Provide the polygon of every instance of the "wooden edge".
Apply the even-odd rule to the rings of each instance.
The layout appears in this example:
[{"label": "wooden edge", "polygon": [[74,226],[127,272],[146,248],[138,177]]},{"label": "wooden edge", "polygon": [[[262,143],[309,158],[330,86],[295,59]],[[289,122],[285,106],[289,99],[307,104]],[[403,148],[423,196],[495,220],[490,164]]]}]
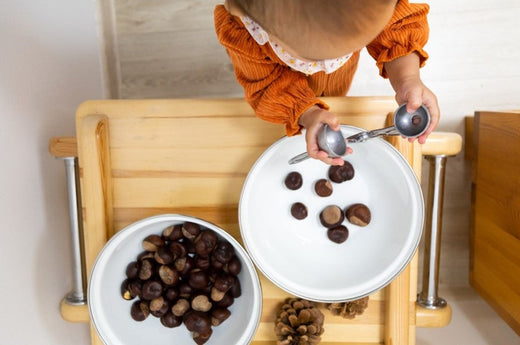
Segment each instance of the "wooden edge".
[{"label": "wooden edge", "polygon": [[60,304],[60,313],[62,318],[66,321],[76,323],[86,323],[90,321],[90,318],[88,310],[88,304],[78,305],[71,305],[66,303],[65,299],[63,299]]},{"label": "wooden edge", "polygon": [[[398,277],[391,282],[385,289],[385,318],[384,343],[388,345],[407,345],[414,342],[415,336],[415,329],[412,318],[416,317],[412,314],[410,306],[411,291],[415,291],[414,285],[411,281],[411,270],[409,264]],[[389,136],[388,141],[402,153],[414,171],[418,180],[420,181],[421,171],[421,147],[416,141],[412,143],[398,136]],[[386,126],[392,125],[393,118],[393,114],[387,114]]]},{"label": "wooden edge", "polygon": [[470,162],[474,160],[475,154],[474,130],[474,116],[466,116],[464,119],[465,140],[464,141],[464,156],[465,160]]},{"label": "wooden edge", "polygon": [[444,308],[436,309],[428,309],[418,305],[416,305],[416,327],[429,328],[439,328],[447,326],[451,322],[452,316],[452,308],[448,303]]},{"label": "wooden edge", "polygon": [[75,137],[52,137],[49,141],[49,151],[51,155],[58,158],[73,157],[77,157],[78,155],[77,146],[77,142]]},{"label": "wooden edge", "polygon": [[403,272],[386,287],[385,292],[385,307],[384,340],[386,345],[406,345],[410,343],[410,285],[410,266],[407,266]]},{"label": "wooden edge", "polygon": [[[78,106],[78,112],[84,114],[110,114],[110,119],[140,117],[138,118],[162,116],[167,112],[169,117],[179,118],[184,117],[189,118],[205,116],[244,117],[255,117],[254,111],[244,98],[219,98],[215,99],[207,98],[187,99],[178,98],[174,99],[132,99],[89,100],[85,101]],[[393,98],[388,96],[352,96],[326,97],[320,98],[328,104],[333,112],[346,113],[372,114],[380,112],[384,116],[390,109],[394,109],[398,106]]]},{"label": "wooden edge", "polygon": [[422,146],[422,155],[441,155],[452,156],[457,154],[461,151],[462,147],[462,137],[458,133],[448,132],[432,132],[428,137],[426,141]]},{"label": "wooden edge", "polygon": [[[85,249],[86,269],[89,274],[97,255],[110,237],[112,200],[110,165],[108,141],[108,119],[102,115],[91,115],[78,118],[78,141],[79,165],[83,172],[82,185],[82,204],[88,213],[84,215],[84,225]],[[104,228],[104,232],[99,230]]]}]

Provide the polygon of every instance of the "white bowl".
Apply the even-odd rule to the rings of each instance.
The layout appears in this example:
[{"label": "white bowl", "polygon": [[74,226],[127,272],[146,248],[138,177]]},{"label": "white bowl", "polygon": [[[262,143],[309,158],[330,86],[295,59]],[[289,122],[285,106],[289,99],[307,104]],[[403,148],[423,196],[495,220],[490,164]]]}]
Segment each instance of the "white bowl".
[{"label": "white bowl", "polygon": [[[293,295],[306,299],[321,302],[338,302],[358,299],[381,289],[395,278],[411,260],[419,243],[423,228],[424,205],[420,186],[413,171],[403,156],[391,145],[382,139],[371,139],[364,143],[350,144],[355,153],[343,157],[355,168],[355,178],[340,184],[332,183],[334,190],[332,195],[324,198],[316,195],[312,186],[317,179],[326,178],[329,166],[317,160],[310,159],[295,165],[289,165],[287,160],[305,150],[304,135],[285,137],[276,142],[261,155],[247,176],[241,195],[239,207],[239,220],[241,233],[246,249],[253,261],[264,275],[279,287]],[[319,223],[319,212],[328,205],[333,204],[343,208],[357,202],[365,203],[372,212],[372,222],[364,228],[343,221],[349,230],[349,238],[343,244],[336,244],[328,239],[325,228]],[[290,171],[299,171],[303,177],[303,186],[294,192],[285,187],[284,180]],[[295,219],[290,212],[291,204],[300,201],[308,207],[308,217],[302,220]],[[362,129],[349,126],[341,126],[345,137],[357,133]]]},{"label": "white bowl", "polygon": [[161,234],[162,230],[171,225],[190,221],[212,230],[221,238],[226,240],[233,245],[236,254],[242,265],[242,270],[238,276],[242,289],[242,293],[229,308],[231,316],[219,326],[213,327],[213,333],[207,344],[250,344],[259,325],[262,307],[262,295],[259,280],[255,269],[246,252],[233,237],[215,225],[197,218],[173,214],[165,214],[144,219],[132,224],[115,234],[107,243],[99,254],[93,267],[88,289],[88,303],[90,316],[94,326],[102,341],[107,345],[133,345],[152,344],[156,345],[185,344],[195,344],[190,333],[184,325],[174,328],[167,328],[162,325],[159,319],[150,315],[147,319],[141,322],[137,322],[130,317],[130,308],[133,301],[124,300],[121,296],[120,291],[121,284],[126,277],[125,272],[127,264],[135,260],[138,254],[142,252],[142,239],[151,234]]}]

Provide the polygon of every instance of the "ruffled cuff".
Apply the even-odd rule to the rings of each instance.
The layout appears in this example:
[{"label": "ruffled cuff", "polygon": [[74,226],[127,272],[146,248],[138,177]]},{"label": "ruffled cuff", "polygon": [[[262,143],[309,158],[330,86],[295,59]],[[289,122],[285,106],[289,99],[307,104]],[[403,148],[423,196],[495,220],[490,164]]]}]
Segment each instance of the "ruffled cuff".
[{"label": "ruffled cuff", "polygon": [[303,127],[299,124],[299,120],[300,116],[310,108],[315,105],[316,105],[323,109],[328,110],[329,106],[324,102],[317,98],[306,104],[304,102],[301,107],[298,106],[293,113],[293,116],[289,117],[289,121],[286,123],[285,128],[287,136],[292,136],[296,135],[301,134]]},{"label": "ruffled cuff", "polygon": [[429,28],[427,20],[427,15],[429,11],[429,5],[425,4],[411,3],[407,0],[400,0],[397,4],[393,15],[390,21],[382,32],[367,46],[367,50],[371,56],[375,59],[381,75],[386,78],[388,77],[384,67],[385,63],[415,52],[420,58],[420,67],[424,66],[425,62],[428,58],[428,54],[423,49],[428,40],[429,32]]},{"label": "ruffled cuff", "polygon": [[421,46],[412,44],[409,46],[404,46],[398,45],[386,50],[382,51],[376,60],[376,64],[379,70],[379,74],[385,78],[389,78],[384,67],[384,63],[392,61],[400,57],[408,55],[412,53],[416,53],[419,57],[420,61],[420,67],[424,66],[429,56],[425,50]]}]

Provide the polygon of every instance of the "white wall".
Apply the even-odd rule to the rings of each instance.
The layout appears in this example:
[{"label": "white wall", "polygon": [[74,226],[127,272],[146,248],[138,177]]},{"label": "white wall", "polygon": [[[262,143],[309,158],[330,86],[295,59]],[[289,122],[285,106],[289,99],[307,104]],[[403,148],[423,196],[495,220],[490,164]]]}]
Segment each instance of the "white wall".
[{"label": "white wall", "polygon": [[3,311],[0,315],[0,343],[5,345],[26,344],[89,344],[88,325],[67,323],[59,315],[59,302],[71,288],[69,243],[66,189],[63,162],[50,156],[47,147],[51,136],[75,136],[74,113],[78,104],[86,99],[103,97],[96,17],[96,4],[94,0],[49,0],[45,1],[1,0],[0,5],[0,186],[0,255],[2,262],[0,289]]},{"label": "white wall", "polygon": [[[3,265],[0,283],[3,311],[0,315],[0,344],[89,344],[88,326],[81,324],[63,322],[59,314],[59,302],[71,287],[69,242],[65,182],[63,163],[50,157],[47,148],[49,137],[74,135],[74,111],[82,100],[103,98],[103,92],[98,44],[95,0],[49,0],[45,1],[3,0],[0,4],[0,40],[1,44],[0,73],[0,133],[0,255]],[[500,0],[492,2],[481,0],[431,0],[431,37],[427,48],[431,57],[422,73],[425,81],[437,94],[443,112],[439,130],[463,132],[463,117],[478,109],[520,108],[520,32],[518,24],[520,4],[517,0]],[[448,162],[447,198],[445,206],[449,209],[445,218],[443,266],[457,266],[459,270],[441,270],[441,280],[457,283],[464,282],[467,271],[467,245],[457,246],[467,240],[469,203],[468,167],[460,156]],[[350,95],[393,94],[387,82],[380,79],[370,58],[364,56]],[[450,247],[453,254],[445,253]]]}]

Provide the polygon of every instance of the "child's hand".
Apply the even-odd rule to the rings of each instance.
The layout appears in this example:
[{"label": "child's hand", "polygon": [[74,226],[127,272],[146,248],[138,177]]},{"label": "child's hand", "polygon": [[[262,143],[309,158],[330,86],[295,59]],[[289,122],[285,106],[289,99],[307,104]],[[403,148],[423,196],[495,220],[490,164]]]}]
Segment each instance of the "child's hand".
[{"label": "child's hand", "polygon": [[[328,153],[319,149],[317,138],[317,134],[320,128],[326,124],[333,130],[340,130],[340,124],[338,118],[332,113],[317,106],[313,106],[303,113],[299,118],[299,122],[306,130],[306,134],[305,134],[307,146],[307,152],[310,157],[320,160],[327,164],[334,165],[343,165],[344,161],[341,157],[333,158],[328,157]],[[347,153],[351,153],[352,149],[347,147]]]},{"label": "child's hand", "polygon": [[[419,56],[413,53],[403,56],[392,61],[385,63],[384,67],[387,72],[390,81],[396,93],[395,98],[399,105],[407,102],[407,112],[415,112],[422,103],[428,108],[431,116],[431,122],[425,133],[418,137],[419,143],[424,144],[428,136],[436,127],[439,121],[440,113],[436,96],[421,82],[419,71]],[[410,138],[410,142],[415,140],[415,138]]]},{"label": "child's hand", "polygon": [[[423,134],[417,138],[420,144],[424,144],[428,136],[436,127],[439,121],[440,112],[436,96],[424,85],[420,79],[416,78],[402,83],[399,88],[396,89],[396,94],[395,98],[399,105],[407,102],[407,112],[412,113],[418,109],[423,104],[426,106],[430,113],[431,117],[431,121],[429,126]],[[416,138],[410,138],[409,141],[413,142]]]}]

